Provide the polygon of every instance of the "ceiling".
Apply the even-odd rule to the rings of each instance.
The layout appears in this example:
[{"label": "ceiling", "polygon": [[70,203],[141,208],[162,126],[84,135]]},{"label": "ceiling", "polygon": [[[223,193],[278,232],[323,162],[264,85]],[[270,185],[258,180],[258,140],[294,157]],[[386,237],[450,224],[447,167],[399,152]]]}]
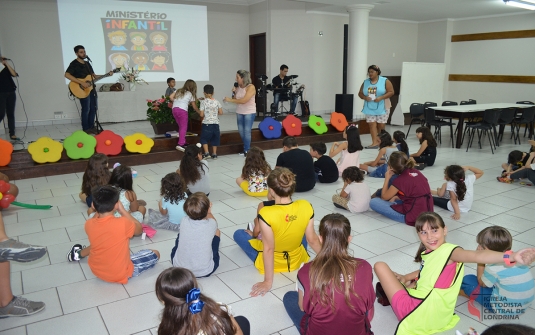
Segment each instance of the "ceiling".
[{"label": "ceiling", "polygon": [[[448,19],[458,19],[485,16],[503,15],[521,13],[532,13],[532,11],[517,8],[505,5],[504,0],[291,0],[294,1],[305,2],[307,11],[318,11],[342,14],[347,14],[346,7],[355,4],[372,4],[375,6],[369,15],[373,17],[420,22],[425,21]],[[190,0],[188,1],[236,4],[248,5],[260,2],[263,0]],[[156,2],[159,0],[149,0]]]}]

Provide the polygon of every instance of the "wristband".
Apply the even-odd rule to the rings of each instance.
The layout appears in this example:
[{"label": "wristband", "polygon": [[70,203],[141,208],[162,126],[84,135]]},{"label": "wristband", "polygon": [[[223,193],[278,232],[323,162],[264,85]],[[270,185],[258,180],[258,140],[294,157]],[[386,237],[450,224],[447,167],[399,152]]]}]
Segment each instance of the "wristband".
[{"label": "wristband", "polygon": [[506,265],[508,266],[512,266],[516,263],[513,261],[511,261],[511,256],[513,252],[512,250],[507,250],[509,251],[504,252],[503,258]]}]

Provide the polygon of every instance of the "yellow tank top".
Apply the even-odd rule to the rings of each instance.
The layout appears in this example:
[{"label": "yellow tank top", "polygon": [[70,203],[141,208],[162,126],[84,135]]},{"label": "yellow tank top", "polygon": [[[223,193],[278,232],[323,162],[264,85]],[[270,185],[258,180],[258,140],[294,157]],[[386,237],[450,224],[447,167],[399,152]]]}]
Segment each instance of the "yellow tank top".
[{"label": "yellow tank top", "polygon": [[[259,213],[259,219],[263,220],[273,230],[274,238],[274,271],[277,272],[293,271],[298,269],[302,263],[308,262],[309,256],[302,243],[306,228],[310,220],[314,215],[312,206],[307,200],[297,200],[289,204],[285,204],[263,207]],[[261,240],[251,238],[250,243],[253,248],[259,252],[255,262],[255,266],[262,274],[264,273],[263,250],[263,244]]]}]

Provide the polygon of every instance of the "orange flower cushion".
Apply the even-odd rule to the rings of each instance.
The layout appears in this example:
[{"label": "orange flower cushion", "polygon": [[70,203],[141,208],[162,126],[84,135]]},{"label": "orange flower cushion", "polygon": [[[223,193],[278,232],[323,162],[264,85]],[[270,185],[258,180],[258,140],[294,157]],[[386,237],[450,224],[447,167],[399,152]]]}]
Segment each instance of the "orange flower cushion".
[{"label": "orange flower cushion", "polygon": [[0,140],[0,166],[6,166],[10,163],[13,150],[13,145],[8,141],[1,139]]},{"label": "orange flower cushion", "polygon": [[341,132],[345,130],[348,125],[347,119],[346,118],[344,114],[336,112],[332,112],[330,119],[330,124],[336,129]]}]

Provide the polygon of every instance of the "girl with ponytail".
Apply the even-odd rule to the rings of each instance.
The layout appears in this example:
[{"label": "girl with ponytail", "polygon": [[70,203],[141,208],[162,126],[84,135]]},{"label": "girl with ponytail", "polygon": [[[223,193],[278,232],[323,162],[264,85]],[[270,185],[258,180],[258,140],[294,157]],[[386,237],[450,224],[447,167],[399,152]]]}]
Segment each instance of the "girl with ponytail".
[{"label": "girl with ponytail", "polygon": [[[410,160],[404,153],[398,151],[391,153],[388,163],[388,169],[385,175],[383,187],[381,191],[381,195],[371,199],[370,204],[371,209],[393,220],[413,226],[419,214],[426,211],[433,211],[433,200],[427,179],[418,170],[414,169],[414,161]],[[392,182],[390,182],[392,178],[396,174],[399,176]]]},{"label": "girl with ponytail", "polygon": [[405,134],[401,131],[398,130],[393,133],[393,139],[398,149],[398,151],[400,151],[404,153],[409,157],[410,155],[408,146],[405,140],[406,138]]},{"label": "girl with ponytail", "polygon": [[[469,211],[471,208],[473,200],[474,191],[473,187],[475,180],[479,179],[484,173],[483,171],[477,168],[469,166],[450,165],[445,168],[444,173],[444,178],[447,182],[437,189],[436,191],[432,190],[434,205],[448,210],[455,213],[450,217],[455,220],[459,220],[461,216],[461,212],[465,213]],[[465,171],[470,171],[474,174],[465,175]]]},{"label": "girl with ponytail", "polygon": [[321,219],[319,228],[320,240],[322,244],[321,249],[314,260],[304,265],[298,272],[298,290],[287,292],[282,300],[290,317],[301,334],[316,335],[330,334],[347,335],[362,335],[373,334],[370,323],[373,317],[374,309],[375,293],[373,287],[373,275],[371,266],[367,261],[349,256],[348,245],[352,238],[350,222],[346,217],[340,214],[329,214]]},{"label": "girl with ponytail", "polygon": [[264,281],[257,283],[252,287],[251,296],[263,296],[270,291],[273,282],[274,272],[290,272],[299,269],[302,263],[307,263],[310,257],[307,252],[307,247],[309,243],[315,253],[319,253],[321,245],[314,229],[314,212],[311,204],[303,199],[293,201],[291,197],[295,190],[296,183],[295,174],[286,168],[278,167],[269,174],[267,182],[268,186],[268,199],[273,199],[275,204],[262,206],[258,214],[258,222],[262,236],[261,240],[253,238],[246,230],[240,229],[234,233],[234,240],[254,263],[256,268],[264,275]]},{"label": "girl with ponytail", "polygon": [[183,268],[173,267],[165,270],[158,276],[155,287],[157,298],[165,305],[161,315],[161,322],[158,328],[158,335],[246,335],[250,333],[248,320],[242,316],[233,317],[229,306],[218,303],[201,293],[195,277],[191,271]]},{"label": "girl with ponytail", "polygon": [[198,192],[203,192],[208,196],[210,192],[209,170],[207,161],[202,159],[202,152],[200,142],[196,145],[190,145],[186,147],[184,154],[181,160],[179,168],[176,172],[180,175],[187,186],[187,191],[185,192],[189,195]]}]

